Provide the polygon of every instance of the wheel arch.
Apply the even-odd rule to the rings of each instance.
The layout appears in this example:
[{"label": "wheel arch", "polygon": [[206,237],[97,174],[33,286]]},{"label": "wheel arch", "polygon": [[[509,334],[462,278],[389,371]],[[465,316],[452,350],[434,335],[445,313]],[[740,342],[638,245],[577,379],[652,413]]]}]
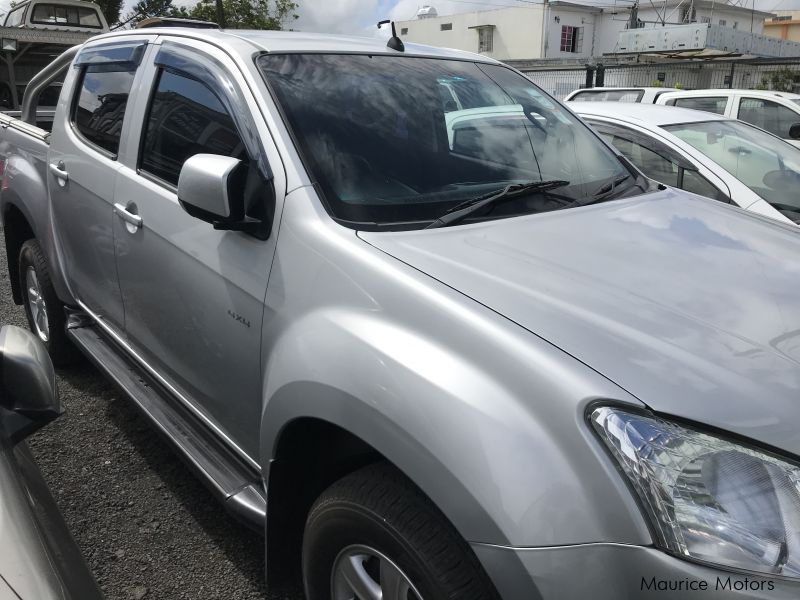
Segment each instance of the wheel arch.
[{"label": "wheel arch", "polygon": [[12,203],[6,203],[3,207],[3,225],[9,277],[13,299],[16,305],[22,304],[23,299],[19,279],[19,263],[18,258],[21,247],[27,240],[36,238],[36,234],[32,224],[33,220],[19,207]]},{"label": "wheel arch", "polygon": [[[473,539],[504,539],[503,533],[490,514],[442,461],[373,407],[345,392],[320,383],[298,382],[284,387],[271,398],[268,406],[273,417],[265,416],[264,424],[283,422],[282,426],[265,429],[262,441],[270,456],[267,478],[267,574],[269,582],[284,581],[285,576],[296,576],[299,572],[302,535],[306,517],[315,499],[332,483],[359,468],[378,461],[385,461],[400,471],[424,493],[467,542]],[[287,418],[286,410],[292,410],[293,415]]]}]

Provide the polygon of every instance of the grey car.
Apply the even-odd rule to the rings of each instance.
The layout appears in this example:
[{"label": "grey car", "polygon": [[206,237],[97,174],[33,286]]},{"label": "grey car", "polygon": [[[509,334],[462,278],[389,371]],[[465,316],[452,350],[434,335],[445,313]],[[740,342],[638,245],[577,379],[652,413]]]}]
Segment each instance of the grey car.
[{"label": "grey car", "polygon": [[24,440],[28,436],[60,415],[63,411],[58,398],[52,364],[41,342],[27,330],[8,325],[0,328],[0,558],[0,600],[101,600],[102,596],[44,481]]},{"label": "grey car", "polygon": [[[797,598],[800,593],[800,286],[800,239],[795,228],[649,181],[568,110],[515,71],[484,56],[391,41],[308,34],[163,27],[100,35],[55,63],[29,86],[21,120],[0,116],[0,151],[5,158],[0,194],[14,299],[25,306],[31,326],[59,363],[82,351],[146,414],[229,510],[266,535],[268,582],[301,573],[309,600],[482,598],[555,599],[670,597]],[[37,92],[67,69],[51,132],[35,127]]]}]

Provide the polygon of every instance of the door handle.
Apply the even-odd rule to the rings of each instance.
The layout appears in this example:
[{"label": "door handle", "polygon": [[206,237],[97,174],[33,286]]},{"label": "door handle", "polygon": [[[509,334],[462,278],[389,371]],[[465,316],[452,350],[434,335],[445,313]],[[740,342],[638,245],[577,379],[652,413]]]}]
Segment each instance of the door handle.
[{"label": "door handle", "polygon": [[142,217],[136,214],[129,212],[126,207],[119,203],[114,203],[114,212],[122,218],[123,220],[137,228],[141,227],[143,222]]},{"label": "door handle", "polygon": [[60,181],[64,183],[69,180],[69,176],[65,169],[64,161],[60,161],[56,164],[52,163],[49,164],[49,169]]}]

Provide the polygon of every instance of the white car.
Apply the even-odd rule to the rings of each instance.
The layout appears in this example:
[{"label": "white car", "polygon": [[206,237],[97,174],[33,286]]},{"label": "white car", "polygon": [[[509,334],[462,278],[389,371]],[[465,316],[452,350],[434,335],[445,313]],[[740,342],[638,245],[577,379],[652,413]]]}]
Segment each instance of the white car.
[{"label": "white car", "polygon": [[800,147],[800,94],[770,91],[733,89],[708,89],[704,90],[678,91],[660,95],[655,103],[685,108],[706,111],[741,120],[761,128]]},{"label": "white car", "polygon": [[584,88],[575,90],[567,95],[564,100],[569,101],[583,102],[590,101],[606,101],[630,103],[638,103],[653,104],[660,97],[664,94],[674,91],[678,91],[677,88],[651,87],[597,87],[593,88]]},{"label": "white car", "polygon": [[632,162],[648,177],[667,185],[736,205],[746,210],[768,216],[783,222],[800,224],[800,149],[764,131],[744,122],[705,112],[657,105],[624,105],[606,102],[572,104],[570,108],[596,129],[602,137]]}]

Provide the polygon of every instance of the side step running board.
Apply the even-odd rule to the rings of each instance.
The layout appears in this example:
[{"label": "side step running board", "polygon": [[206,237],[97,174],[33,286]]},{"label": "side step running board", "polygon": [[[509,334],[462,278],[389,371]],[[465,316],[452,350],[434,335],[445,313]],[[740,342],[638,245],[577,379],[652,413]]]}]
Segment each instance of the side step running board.
[{"label": "side step running board", "polygon": [[151,377],[93,325],[85,325],[67,329],[68,335],[80,350],[112,381],[129,397],[175,448],[199,477],[232,514],[254,529],[263,533],[266,519],[266,502],[260,475],[213,435],[200,421],[178,402]]}]

